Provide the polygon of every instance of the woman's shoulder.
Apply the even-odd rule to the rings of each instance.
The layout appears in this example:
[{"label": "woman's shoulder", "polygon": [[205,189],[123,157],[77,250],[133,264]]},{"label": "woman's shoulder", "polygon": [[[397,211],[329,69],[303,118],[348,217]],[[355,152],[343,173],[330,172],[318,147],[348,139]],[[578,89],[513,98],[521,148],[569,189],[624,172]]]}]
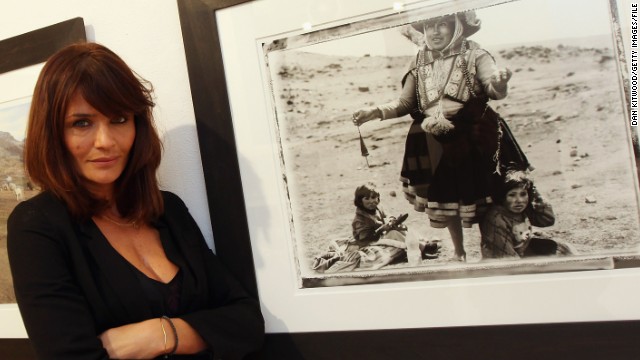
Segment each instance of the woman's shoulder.
[{"label": "woman's shoulder", "polygon": [[492,58],[493,58],[493,55],[487,50],[482,47],[479,43],[469,40],[467,41],[468,45],[468,49],[471,50],[471,54],[477,58],[481,57],[482,56],[488,56]]},{"label": "woman's shoulder", "polygon": [[61,216],[68,214],[67,209],[62,200],[61,200],[52,193],[47,191],[43,191],[29,199],[22,201],[14,208],[9,217],[10,219],[19,216],[25,216],[31,214],[37,214],[35,213],[58,218]]},{"label": "woman's shoulder", "polygon": [[485,49],[478,43],[472,40],[467,40],[467,49],[472,50],[488,53],[489,52]]},{"label": "woman's shoulder", "polygon": [[[72,231],[72,220],[67,208],[62,200],[56,197],[53,193],[47,192],[43,192],[35,196],[19,203],[12,211],[7,220],[7,230],[17,234],[23,231],[35,232],[52,235]],[[8,239],[13,237],[8,235]]]},{"label": "woman's shoulder", "polygon": [[424,50],[419,50],[416,54],[416,55],[412,57],[408,64],[407,71],[409,71],[413,70],[417,67],[418,59],[419,55],[420,57],[420,52]]},{"label": "woman's shoulder", "polygon": [[162,190],[161,193],[165,204],[179,204],[184,205],[184,201],[176,194],[170,191]]},{"label": "woman's shoulder", "polygon": [[185,202],[176,194],[170,191],[166,191],[162,190],[161,193],[163,198],[164,204],[164,211],[165,215],[170,216],[175,216],[179,214],[188,214],[188,208]]}]

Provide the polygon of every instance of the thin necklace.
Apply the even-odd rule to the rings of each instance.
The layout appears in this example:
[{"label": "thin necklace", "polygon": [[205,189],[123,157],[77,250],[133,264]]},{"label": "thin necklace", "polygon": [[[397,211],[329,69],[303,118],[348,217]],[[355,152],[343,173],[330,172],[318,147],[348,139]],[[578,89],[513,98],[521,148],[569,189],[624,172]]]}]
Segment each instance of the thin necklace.
[{"label": "thin necklace", "polygon": [[138,226],[136,222],[134,221],[123,223],[124,222],[119,222],[104,214],[101,214],[100,217],[116,225],[123,227],[133,227],[137,230]]}]

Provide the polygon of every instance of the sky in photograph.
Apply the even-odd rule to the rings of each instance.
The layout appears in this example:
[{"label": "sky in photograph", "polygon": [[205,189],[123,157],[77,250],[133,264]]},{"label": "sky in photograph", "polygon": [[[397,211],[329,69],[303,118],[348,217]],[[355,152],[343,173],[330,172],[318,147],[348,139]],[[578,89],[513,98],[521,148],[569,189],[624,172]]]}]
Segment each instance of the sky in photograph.
[{"label": "sky in photograph", "polygon": [[[485,47],[543,42],[551,40],[586,37],[611,33],[611,26],[608,7],[608,0],[515,0],[510,2],[476,10],[477,16],[482,22],[482,29],[470,38]],[[395,29],[378,31],[305,47],[301,50],[333,55],[360,56],[365,54],[398,56],[415,54],[415,46]]]},{"label": "sky in photograph", "polygon": [[27,121],[30,104],[30,98],[26,98],[12,101],[0,104],[0,131],[10,133],[16,140],[20,141],[24,140]]}]

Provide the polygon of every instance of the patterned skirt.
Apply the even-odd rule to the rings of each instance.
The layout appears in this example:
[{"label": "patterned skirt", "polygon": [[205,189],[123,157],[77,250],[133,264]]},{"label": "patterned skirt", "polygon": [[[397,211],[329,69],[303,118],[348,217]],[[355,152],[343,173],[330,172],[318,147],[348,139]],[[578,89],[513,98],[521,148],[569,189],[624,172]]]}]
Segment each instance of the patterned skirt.
[{"label": "patterned skirt", "polygon": [[470,227],[477,222],[492,200],[493,189],[507,169],[517,169],[524,170],[530,167],[529,163],[504,120],[487,105],[486,101],[469,101],[452,120],[456,129],[444,136],[435,137],[424,132],[420,126],[422,120],[421,116],[415,116],[406,139],[402,170],[400,179],[403,184],[403,191],[407,200],[414,205],[414,210],[427,213],[432,227],[445,228],[451,217],[460,217],[463,227]]}]

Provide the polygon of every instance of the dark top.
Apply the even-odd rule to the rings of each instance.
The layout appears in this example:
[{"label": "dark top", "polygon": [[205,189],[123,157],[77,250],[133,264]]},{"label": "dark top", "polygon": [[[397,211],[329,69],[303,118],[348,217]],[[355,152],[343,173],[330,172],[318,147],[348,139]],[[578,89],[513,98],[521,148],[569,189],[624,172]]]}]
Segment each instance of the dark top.
[{"label": "dark top", "polygon": [[[116,262],[124,262],[130,267],[131,275],[137,277],[143,292],[146,297],[154,317],[158,317],[165,316],[174,317],[180,314],[180,296],[182,289],[184,271],[180,267],[174,278],[167,283],[164,283],[149,277],[130,263],[114,249],[110,246],[112,251],[108,251],[105,255],[111,258],[109,261]],[[163,246],[173,253],[179,261],[183,263],[184,259],[182,259],[180,252],[176,251],[171,240],[171,235],[165,223],[157,222],[154,225],[158,231]],[[100,241],[109,241],[102,235]]]},{"label": "dark top", "polygon": [[[132,264],[113,257],[114,251],[92,220],[82,223],[72,220],[64,204],[50,193],[45,192],[18,205],[9,217],[7,245],[17,301],[27,332],[40,359],[108,359],[108,355],[97,336],[107,329],[158,317],[163,306],[149,301],[148,293],[137,275],[132,275]],[[204,338],[215,358],[236,359],[258,349],[262,345],[264,326],[258,302],[250,297],[230,275],[207,245],[198,227],[182,201],[175,194],[163,192],[165,211],[157,223],[165,253],[169,259],[180,268],[181,291],[175,315],[190,324]]]},{"label": "dark top", "polygon": [[182,273],[180,269],[173,279],[167,284],[163,283],[148,277],[139,271],[136,273],[146,297],[152,307],[152,312],[158,317],[163,316],[174,317],[179,314],[180,300],[180,295],[182,288]]}]

